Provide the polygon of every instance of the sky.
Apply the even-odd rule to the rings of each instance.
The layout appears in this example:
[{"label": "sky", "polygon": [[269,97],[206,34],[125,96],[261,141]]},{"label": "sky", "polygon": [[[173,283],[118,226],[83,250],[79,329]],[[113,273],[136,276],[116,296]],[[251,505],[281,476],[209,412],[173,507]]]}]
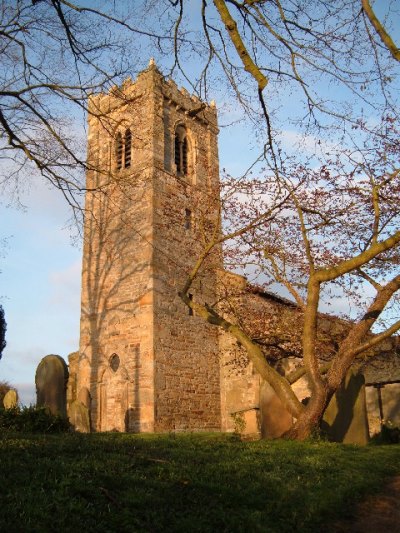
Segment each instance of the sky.
[{"label": "sky", "polygon": [[[80,241],[76,242],[74,229],[69,227],[70,211],[64,199],[58,191],[48,187],[38,178],[31,188],[22,194],[21,200],[25,208],[18,208],[14,205],[7,205],[7,201],[0,202],[0,238],[7,238],[7,245],[0,250],[0,304],[4,307],[7,326],[6,338],[7,344],[0,362],[0,380],[5,380],[17,388],[21,403],[27,405],[35,403],[35,371],[41,359],[48,354],[59,354],[67,361],[67,355],[79,349],[79,330],[82,250]],[[221,128],[219,147],[221,168],[228,167],[234,172],[242,172],[254,157],[254,151],[248,148],[245,154],[242,150],[243,144],[243,127],[228,130]],[[242,152],[242,157],[236,156]]]},{"label": "sky", "polygon": [[[19,391],[21,403],[28,405],[35,402],[35,389],[34,380],[36,367],[45,355],[58,354],[67,360],[68,354],[77,350],[79,346],[81,253],[80,243],[73,240],[75,232],[67,225],[71,214],[64,199],[58,191],[47,187],[40,179],[32,177],[32,186],[22,194],[21,201],[25,208],[19,208],[4,198],[0,198],[0,239],[6,239],[6,246],[0,246],[0,304],[4,307],[7,326],[6,338],[7,344],[0,362],[0,380],[7,380]],[[229,128],[221,127],[219,139],[220,168],[228,168],[231,173],[240,175],[258,155],[255,142],[249,143],[253,136],[249,124],[239,123]],[[223,110],[219,118],[221,125],[236,121],[239,116],[234,105],[229,107],[218,92],[216,98],[217,109]],[[284,139],[287,145],[294,145],[298,139],[296,132],[289,127],[284,133]],[[319,141],[310,135],[303,145],[303,150],[312,153]],[[280,104],[288,111],[294,100],[289,97]],[[75,126],[84,137],[85,128],[84,121],[78,121]]]},{"label": "sky", "polygon": [[7,325],[6,339],[7,344],[0,362],[0,380],[7,380],[19,390],[21,402],[28,405],[35,402],[34,374],[40,359],[49,353],[58,354],[65,358],[79,346],[80,273],[81,267],[81,251],[79,246],[73,246],[71,242],[71,232],[66,226],[69,216],[68,207],[57,191],[48,189],[39,181],[33,191],[25,195],[26,210],[1,206],[1,234],[7,238],[7,244],[0,259],[0,301],[4,308]]}]

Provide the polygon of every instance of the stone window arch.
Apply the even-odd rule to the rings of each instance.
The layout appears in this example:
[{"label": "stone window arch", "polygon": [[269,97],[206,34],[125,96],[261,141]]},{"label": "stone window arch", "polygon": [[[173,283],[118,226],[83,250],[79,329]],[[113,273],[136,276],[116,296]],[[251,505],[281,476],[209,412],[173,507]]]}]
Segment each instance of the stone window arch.
[{"label": "stone window arch", "polygon": [[189,143],[187,135],[186,128],[182,125],[178,125],[175,130],[174,145],[175,162],[176,170],[178,175],[187,176],[189,168]]}]

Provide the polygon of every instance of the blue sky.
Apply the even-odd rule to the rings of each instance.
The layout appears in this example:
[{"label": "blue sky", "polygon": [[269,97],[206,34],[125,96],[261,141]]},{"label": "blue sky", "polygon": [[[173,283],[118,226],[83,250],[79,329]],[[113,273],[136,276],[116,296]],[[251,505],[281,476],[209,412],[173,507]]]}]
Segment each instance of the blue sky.
[{"label": "blue sky", "polygon": [[[81,242],[73,243],[76,231],[67,225],[71,214],[65,201],[57,190],[49,188],[38,178],[31,188],[22,195],[21,199],[26,209],[19,209],[12,205],[7,207],[7,201],[0,202],[1,223],[0,236],[7,239],[7,246],[1,251],[0,262],[0,301],[5,311],[7,326],[7,346],[0,361],[0,380],[6,380],[17,387],[22,402],[26,404],[35,403],[34,377],[36,368],[41,358],[48,354],[57,354],[67,359],[68,354],[78,349],[79,344],[80,288],[81,262]],[[232,172],[242,172],[254,157],[256,151],[243,146],[243,126],[229,129],[221,128],[220,141],[220,164],[230,168]]]},{"label": "blue sky", "polygon": [[0,262],[0,300],[5,310],[7,325],[7,345],[0,363],[0,379],[4,379],[16,386],[24,403],[28,404],[35,401],[34,386],[34,376],[36,367],[42,357],[51,353],[57,353],[65,357],[69,353],[77,349],[79,336],[79,310],[81,250],[71,245],[71,232],[65,226],[69,216],[68,207],[57,191],[48,189],[38,181],[37,186],[23,198],[27,206],[26,211],[1,205],[1,234],[9,240]]},{"label": "blue sky", "polygon": [[[49,189],[41,180],[31,177],[31,188],[23,192],[21,199],[26,208],[18,209],[14,205],[8,206],[8,197],[0,198],[0,240],[6,237],[8,245],[0,250],[0,303],[4,306],[8,328],[6,336],[7,346],[0,361],[0,380],[7,380],[18,388],[23,403],[28,404],[35,401],[34,376],[36,368],[41,358],[50,353],[58,354],[66,359],[68,354],[78,349],[79,342],[80,288],[81,254],[80,243],[73,246],[71,242],[71,230],[68,226],[70,211],[60,193],[53,189]],[[226,167],[233,174],[240,174],[258,156],[257,145],[249,124],[238,123],[230,128],[221,128],[220,139],[220,167]],[[215,86],[212,96],[223,113],[220,117],[220,124],[231,122],[240,116],[236,100],[227,102],[228,95]],[[281,110],[290,117],[297,95],[280,95]],[[298,139],[294,130],[287,124],[288,129],[284,134],[287,146],[294,145]],[[317,144],[317,139],[308,137],[302,151],[313,153]],[[84,119],[78,116],[74,127],[84,137],[85,126]],[[278,96],[271,87],[274,99]],[[147,62],[149,58],[142,57],[141,61]],[[192,67],[188,64],[189,73]]]},{"label": "blue sky", "polygon": [[[36,368],[42,357],[48,354],[59,354],[67,361],[68,354],[79,348],[80,287],[81,265],[81,241],[73,243],[76,231],[69,226],[70,210],[64,199],[58,191],[48,187],[38,178],[33,178],[33,185],[21,195],[21,200],[25,208],[19,209],[12,205],[8,206],[5,199],[0,205],[1,220],[0,238],[7,238],[7,246],[0,252],[0,302],[4,307],[7,324],[7,346],[0,361],[0,380],[7,380],[18,389],[23,404],[35,403],[35,389],[34,380]],[[221,127],[219,138],[220,169],[225,168],[233,174],[241,175],[258,155],[257,144],[252,138],[250,125],[241,123],[228,128]],[[324,149],[315,137],[309,136],[303,141],[303,153],[313,154],[317,148]],[[283,136],[287,148],[295,146],[301,138],[294,130],[285,130]],[[231,122],[237,112],[229,108],[219,115],[220,124]],[[76,126],[84,137],[85,125],[83,119],[80,125]]]}]

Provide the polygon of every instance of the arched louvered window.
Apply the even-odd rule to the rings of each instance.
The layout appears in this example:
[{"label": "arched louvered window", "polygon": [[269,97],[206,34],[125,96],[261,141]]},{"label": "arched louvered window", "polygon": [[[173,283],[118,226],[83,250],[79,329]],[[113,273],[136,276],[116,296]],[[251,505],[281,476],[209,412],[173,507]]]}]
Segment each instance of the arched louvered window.
[{"label": "arched louvered window", "polygon": [[130,129],[127,129],[125,133],[124,146],[124,167],[128,169],[131,165],[131,159],[132,139],[132,135]]},{"label": "arched louvered window", "polygon": [[188,175],[188,141],[185,128],[182,126],[177,126],[175,133],[175,162],[177,173],[181,175]]},{"label": "arched louvered window", "polygon": [[181,153],[182,161],[182,166],[183,174],[187,176],[188,170],[188,141],[186,136],[185,136],[182,141],[182,155]]},{"label": "arched louvered window", "polygon": [[119,131],[116,137],[116,165],[118,171],[122,168],[123,156],[123,145],[122,136],[120,132]]}]

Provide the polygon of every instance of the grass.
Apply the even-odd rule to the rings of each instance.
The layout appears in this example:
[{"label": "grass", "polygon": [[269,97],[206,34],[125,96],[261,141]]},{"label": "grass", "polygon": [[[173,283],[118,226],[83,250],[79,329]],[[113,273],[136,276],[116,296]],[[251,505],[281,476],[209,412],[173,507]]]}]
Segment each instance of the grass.
[{"label": "grass", "polygon": [[329,523],[348,514],[354,501],[380,488],[387,477],[400,472],[400,445],[357,447],[318,442],[314,443],[274,442],[243,442],[231,436],[218,434],[153,435],[99,434],[27,435],[3,433],[0,439],[0,477],[1,483],[0,530],[45,532],[50,531],[119,532],[132,531],[221,532],[260,531],[264,532],[321,531]]}]

